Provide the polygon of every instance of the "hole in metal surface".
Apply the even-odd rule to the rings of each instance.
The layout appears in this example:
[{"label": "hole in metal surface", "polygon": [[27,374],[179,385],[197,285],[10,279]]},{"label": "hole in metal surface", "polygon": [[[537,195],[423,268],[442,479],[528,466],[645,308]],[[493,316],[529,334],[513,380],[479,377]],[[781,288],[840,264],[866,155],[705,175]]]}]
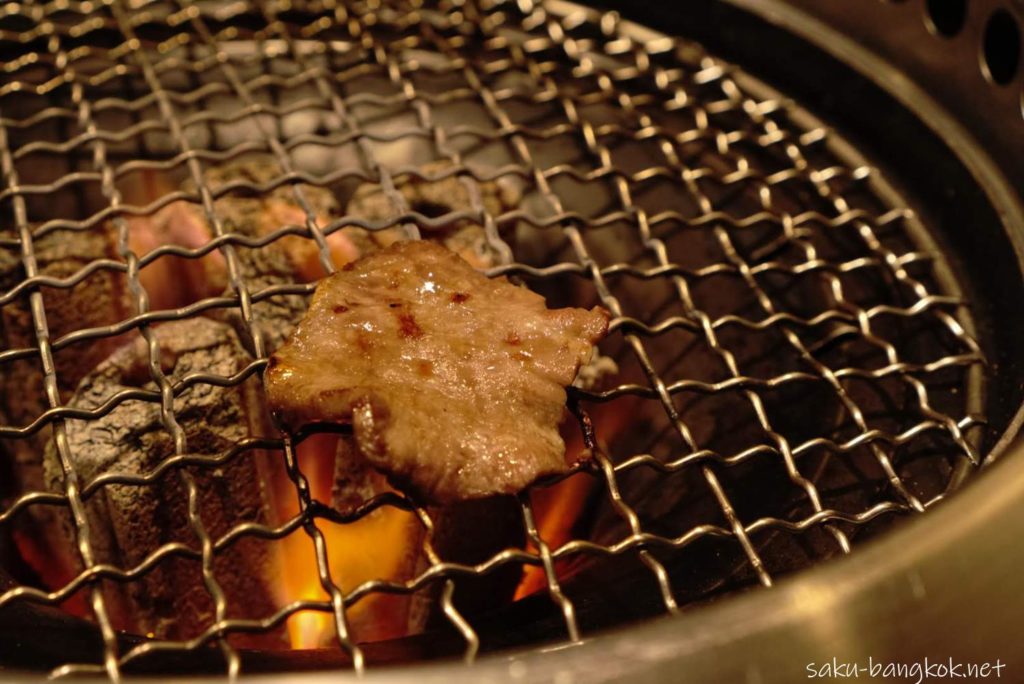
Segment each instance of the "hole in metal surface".
[{"label": "hole in metal surface", "polygon": [[967,14],[967,0],[926,0],[926,24],[933,32],[945,37],[952,37],[958,34],[964,26]]},{"label": "hole in metal surface", "polygon": [[1020,29],[1014,16],[1006,9],[997,9],[988,19],[983,36],[982,53],[982,70],[986,77],[997,84],[1003,85],[1010,82],[1015,76],[1020,59],[1021,41]]}]

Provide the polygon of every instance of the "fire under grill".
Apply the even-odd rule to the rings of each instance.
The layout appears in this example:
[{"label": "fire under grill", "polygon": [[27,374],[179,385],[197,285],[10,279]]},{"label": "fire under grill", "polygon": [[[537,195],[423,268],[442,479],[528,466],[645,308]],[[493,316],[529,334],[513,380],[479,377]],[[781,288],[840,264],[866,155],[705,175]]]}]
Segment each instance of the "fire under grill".
[{"label": "fire under grill", "polygon": [[[688,609],[836,557],[949,496],[984,460],[984,358],[956,276],[928,227],[857,149],[802,107],[693,43],[562,2],[156,2],[5,4],[0,12],[4,77],[0,90],[0,279],[3,484],[0,608],[5,633],[62,635],[63,643],[3,657],[63,676],[172,669],[228,672],[344,666],[362,668],[525,645],[573,642],[601,628]],[[609,335],[570,393],[563,434],[568,450],[593,452],[590,463],[562,480],[540,482],[513,500],[439,510],[390,492],[353,507],[342,506],[336,432],[282,435],[260,415],[262,370],[285,334],[280,312],[299,305],[338,263],[337,236],[359,243],[420,237],[445,241],[490,275],[503,275],[544,295],[551,306],[605,306],[613,315]]]}]

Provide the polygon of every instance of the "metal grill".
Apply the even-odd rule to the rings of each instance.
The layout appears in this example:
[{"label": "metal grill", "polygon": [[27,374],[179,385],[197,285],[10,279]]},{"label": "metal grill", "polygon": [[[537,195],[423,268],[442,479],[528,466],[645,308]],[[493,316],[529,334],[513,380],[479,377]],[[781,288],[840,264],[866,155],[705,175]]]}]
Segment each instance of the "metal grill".
[{"label": "metal grill", "polygon": [[[300,610],[332,614],[338,644],[358,671],[367,666],[363,647],[350,637],[346,610],[366,596],[439,587],[436,602],[470,662],[485,643],[473,616],[461,615],[452,598],[461,580],[511,566],[541,568],[546,597],[561,618],[558,639],[580,640],[579,599],[623,580],[607,563],[632,562],[668,613],[843,553],[902,514],[923,511],[943,499],[981,459],[970,430],[982,424],[981,354],[953,276],[916,215],[852,147],[805,110],[694,44],[560,2],[228,2],[224,3],[114,2],[4,4],[0,24],[5,76],[0,91],[0,154],[4,223],[0,245],[19,261],[21,278],[0,295],[0,306],[27,311],[35,339],[0,350],[0,364],[38,363],[46,410],[25,422],[0,425],[5,447],[51,439],[63,472],[63,491],[14,491],[0,516],[7,529],[36,509],[69,509],[84,571],[63,587],[41,587],[15,582],[0,595],[0,608],[18,603],[58,605],[82,591],[102,636],[102,662],[63,662],[54,676],[100,672],[117,681],[123,669],[155,654],[219,648],[232,678],[243,660],[230,637],[275,629]],[[349,520],[313,499],[295,455],[295,437],[252,436],[215,457],[191,454],[175,399],[195,386],[235,387],[262,372],[268,352],[253,319],[254,307],[279,297],[312,292],[311,284],[253,285],[239,254],[295,237],[315,245],[324,269],[333,271],[327,237],[350,226],[379,231],[402,226],[410,237],[467,221],[479,223],[501,263],[488,274],[515,277],[559,304],[601,304],[613,313],[610,336],[600,348],[620,369],[605,386],[571,391],[569,405],[594,460],[585,472],[596,491],[571,539],[553,543],[538,530],[531,491],[518,497],[528,543],[472,566],[444,561],[430,543],[434,513],[391,494],[360,508],[355,518],[389,505],[414,510],[426,529],[427,570],[407,582],[369,581],[345,593],[331,573],[319,520]],[[214,572],[215,557],[243,537],[276,540],[295,532],[311,537],[326,601],[297,601],[258,621],[235,618]],[[164,544],[134,568],[97,562],[85,502],[106,486],[153,487],[170,472],[187,493],[194,544]],[[172,556],[198,561],[215,612],[206,630],[193,639],[121,641],[108,615],[101,583],[133,583]],[[285,464],[301,513],[278,528],[249,521],[214,538],[200,515],[195,469],[212,471],[256,449],[272,449]],[[175,450],[154,472],[82,478],[67,435],[69,421],[94,421],[124,402],[156,403]],[[162,322],[234,310],[251,333],[252,361],[230,377],[197,370],[182,378],[167,377],[154,331]],[[139,335],[147,344],[150,387],[118,393],[91,411],[68,406],[56,357],[125,332]],[[199,258],[220,252],[230,272],[230,290],[177,309],[152,311],[138,273],[163,257]],[[137,309],[115,324],[51,336],[47,292],[71,289],[104,272],[125,277]],[[200,247],[161,246],[138,255],[129,248],[129,219],[183,200],[202,209],[214,239]],[[219,202],[233,193],[264,195],[285,187],[306,218],[255,241],[224,223]],[[40,271],[35,246],[47,236],[95,231],[105,224],[117,227],[118,255],[57,276]],[[397,218],[376,222],[348,213],[323,222],[307,197],[310,186],[345,195],[368,182],[394,203]],[[406,202],[401,185],[423,179],[465,187],[470,206],[438,215]],[[211,188],[209,172],[258,152],[277,163],[273,177]],[[146,207],[125,202],[126,179],[148,170],[184,182]],[[501,182],[516,186],[521,203],[497,215],[484,205],[481,186]]]}]

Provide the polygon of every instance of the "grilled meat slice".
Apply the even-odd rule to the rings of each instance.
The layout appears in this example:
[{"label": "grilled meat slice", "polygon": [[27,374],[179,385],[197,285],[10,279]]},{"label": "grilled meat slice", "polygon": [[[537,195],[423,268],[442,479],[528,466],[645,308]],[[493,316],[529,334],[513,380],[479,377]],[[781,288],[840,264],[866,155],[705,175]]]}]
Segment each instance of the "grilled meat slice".
[{"label": "grilled meat slice", "polygon": [[558,430],[566,398],[565,390],[607,329],[608,315],[602,308],[547,310],[541,297],[502,278],[489,280],[448,249],[423,241],[398,243],[354,263],[320,283],[307,314],[289,340],[272,357],[264,378],[272,411],[291,430],[316,421],[352,424],[359,454],[401,488],[428,502],[443,503],[518,491],[540,476],[565,472],[569,466]]}]

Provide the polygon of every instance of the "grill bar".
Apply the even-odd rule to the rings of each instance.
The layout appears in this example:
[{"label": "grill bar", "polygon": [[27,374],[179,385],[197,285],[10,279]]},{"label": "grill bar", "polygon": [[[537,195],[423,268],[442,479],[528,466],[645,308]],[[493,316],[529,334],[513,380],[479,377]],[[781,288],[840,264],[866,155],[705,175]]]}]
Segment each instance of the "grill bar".
[{"label": "grill bar", "polygon": [[[71,584],[48,591],[23,585],[0,593],[0,608],[17,600],[58,605],[86,585],[104,645],[102,664],[64,663],[52,675],[103,674],[118,682],[123,668],[158,652],[190,652],[217,643],[232,680],[240,674],[241,654],[228,642],[231,634],[270,631],[301,610],[331,613],[338,642],[358,673],[367,666],[363,647],[352,638],[346,610],[355,602],[374,593],[410,594],[436,584],[441,614],[464,642],[463,658],[470,663],[486,645],[471,616],[460,613],[453,598],[460,577],[484,575],[506,566],[539,567],[570,642],[585,632],[563,569],[568,563],[635,554],[654,582],[665,612],[682,609],[674,555],[711,539],[730,541],[755,581],[769,587],[778,573],[768,538],[822,532],[830,541],[821,556],[850,553],[854,534],[880,518],[925,510],[948,493],[921,495],[906,480],[898,454],[941,434],[939,446],[961,471],[982,460],[968,432],[983,419],[951,412],[936,375],[977,368],[984,361],[957,296],[935,292],[930,269],[942,255],[893,247],[889,234],[907,232],[914,215],[864,161],[827,128],[785,99],[686,41],[665,38],[603,14],[556,2],[337,2],[229,4],[212,8],[157,2],[15,5],[37,27],[18,36],[0,27],[0,40],[22,46],[23,57],[9,62],[10,84],[0,89],[0,202],[9,204],[18,236],[0,235],[0,248],[19,250],[25,276],[0,295],[0,308],[28,298],[37,345],[0,350],[0,364],[39,357],[44,371],[48,408],[26,425],[0,425],[0,439],[17,441],[51,429],[65,475],[63,492],[17,492],[0,512],[0,528],[13,525],[20,513],[48,505],[71,509],[84,570]],[[280,440],[252,439],[214,457],[192,455],[175,411],[175,398],[196,385],[236,386],[263,369],[267,353],[253,317],[253,305],[284,294],[309,294],[313,286],[299,284],[254,290],[242,274],[237,249],[262,248],[290,235],[314,241],[324,272],[334,271],[326,238],[351,226],[380,230],[400,227],[408,237],[468,220],[480,223],[501,264],[491,272],[543,283],[568,276],[584,283],[614,316],[611,328],[639,373],[610,389],[573,391],[570,407],[595,458],[592,474],[623,534],[613,540],[578,538],[554,547],[542,537],[529,491],[518,498],[531,550],[507,549],[475,567],[444,560],[434,546],[432,513],[397,495],[384,495],[345,517],[315,500],[297,461],[293,436]],[[200,547],[164,543],[133,569],[94,562],[84,501],[112,483],[148,487],[175,469],[188,495],[188,522]],[[145,640],[121,651],[98,583],[135,581],[170,557],[197,560],[216,612],[208,629],[191,640]],[[213,571],[214,558],[241,538],[279,540],[300,528],[313,542],[318,577],[329,601],[299,600],[259,620],[234,619]],[[383,505],[413,510],[424,528],[425,571],[407,582],[371,581],[345,592],[328,564],[327,541],[316,522],[357,520]],[[299,515],[275,528],[251,521],[213,539],[199,512],[199,490],[185,466],[218,467],[259,448],[279,451],[299,504]],[[174,437],[174,454],[145,476],[111,473],[80,483],[66,437],[66,421],[97,419],[129,400],[157,403],[165,429]],[[64,404],[52,355],[75,344],[136,330],[146,342],[154,389],[123,391],[89,412]],[[232,308],[239,309],[255,358],[231,378],[199,371],[175,382],[163,372],[155,324]],[[271,183],[241,182],[239,189],[263,195],[287,183],[306,220],[255,240],[225,227],[216,202],[231,191],[211,189],[206,171],[254,152],[271,154],[280,169]],[[124,273],[138,313],[113,325],[80,329],[50,341],[43,289],[69,290],[104,271]],[[227,263],[231,292],[172,311],[152,311],[138,272],[161,257],[199,258],[217,251]],[[671,534],[653,531],[626,478],[643,471],[666,478],[692,472],[715,510],[714,519]],[[215,237],[200,248],[162,246],[145,255],[130,251],[127,217],[149,214],[178,200],[200,205]],[[69,276],[53,277],[36,268],[34,243],[58,231],[91,231],[109,221],[117,228],[120,260],[99,260]],[[656,405],[664,426],[645,448],[622,455],[597,439],[587,404],[610,404],[628,396]],[[681,400],[695,396],[738,398],[755,423],[759,444],[726,452],[705,444]],[[773,413],[766,393],[805,386],[829,391],[849,427],[793,439]],[[395,220],[374,223],[350,214],[322,224],[299,183],[323,187],[356,182],[376,183],[397,211]],[[766,458],[781,466],[793,497],[809,506],[750,518],[732,473]],[[845,511],[821,475],[833,461],[867,450],[892,492]],[[455,178],[469,193],[468,209],[436,218],[409,206],[400,190],[402,182]],[[729,340],[735,329],[777,335],[798,368],[759,376]],[[903,384],[913,423],[881,429],[850,383]],[[658,344],[680,332],[725,369],[720,378],[673,377]],[[139,170],[185,174],[195,190],[173,191],[145,207],[126,205],[117,184]],[[952,339],[940,357],[918,361],[884,331],[888,318],[940,328]],[[498,231],[513,222],[564,240],[563,251],[530,263]],[[98,183],[103,208],[40,218],[32,203],[49,194],[64,194]],[[481,186],[499,179],[515,179],[543,209],[525,205],[496,216],[483,205]],[[774,276],[812,279],[825,301],[813,315],[790,310],[785,291],[764,284]],[[724,313],[707,310],[700,288],[717,277],[740,284],[753,304]],[[672,240],[683,231],[705,232],[720,251],[711,264],[681,265]],[[382,146],[416,141],[446,168],[427,178],[419,165],[381,159]],[[355,163],[311,174],[295,159],[307,146],[353,151]],[[46,154],[67,155],[70,171],[49,182],[20,182],[19,169]],[[864,343],[886,359],[874,367],[851,357],[837,369],[822,359],[823,350],[853,340]],[[593,234],[623,224],[638,250],[609,265]],[[286,134],[282,121],[309,108],[332,113],[334,130]],[[863,301],[848,277],[878,275],[895,293],[890,301]],[[662,283],[670,295],[649,314],[622,282]],[[565,187],[568,181],[606,188],[610,205],[592,213]],[[22,117],[7,115],[20,89],[51,97],[51,105]],[[668,183],[691,209],[651,207],[648,186]],[[617,162],[625,141],[657,153],[635,172]],[[216,127],[254,125],[256,136],[231,145],[215,142]],[[50,122],[82,128],[54,140],[17,143]],[[390,109],[416,119],[387,129],[363,111]],[[858,242],[840,257],[823,254],[822,242],[852,234]],[[135,122],[116,133],[103,128],[112,112],[127,112]],[[165,81],[175,69],[186,71],[192,86],[183,93]],[[130,99],[91,95],[122,79]],[[114,45],[79,46],[100,30],[115,32]],[[745,234],[768,228],[778,234],[751,250]],[[563,138],[572,150],[554,161],[543,145]],[[239,107],[204,111],[212,97],[227,97]],[[446,76],[462,83],[433,93],[427,84]],[[391,93],[351,91],[362,77]],[[465,123],[446,112],[455,103],[473,110]],[[532,120],[517,113],[519,105],[549,112]],[[39,82],[26,75],[37,65],[53,74]],[[298,67],[290,77],[274,69],[275,60]],[[681,444],[667,456],[656,451],[671,438]],[[881,209],[864,208],[863,187]],[[196,143],[195,130],[204,124],[210,138]],[[483,148],[502,148],[483,166]],[[266,66],[261,76],[246,76],[253,63]],[[236,51],[248,39],[255,46],[247,56]],[[59,99],[64,86],[70,88],[70,107]],[[90,74],[90,58],[107,66]],[[734,210],[733,195],[750,201]],[[45,39],[46,54],[29,47]],[[767,157],[785,161],[767,169]]]},{"label": "grill bar", "polygon": [[[588,270],[604,306],[616,317],[623,315],[621,307],[604,282],[601,273],[588,253],[578,230],[572,221],[567,221],[561,227],[571,242],[581,265]],[[655,388],[663,406],[684,439],[691,448],[696,448],[688,430],[679,419],[666,390],[664,381],[658,376],[639,338],[633,334],[625,337],[643,366],[648,379]],[[770,585],[771,581],[755,551],[746,538],[741,524],[735,517],[725,494],[715,486],[713,473],[705,469],[705,476],[719,499],[723,511],[732,524],[752,564],[757,570],[763,584]],[[533,171],[538,186],[556,214],[565,213],[561,200],[552,192],[543,171],[533,163],[527,146],[521,137],[513,136],[513,140],[521,161]],[[663,583],[666,574],[661,564],[648,553],[642,552],[642,558],[657,580],[667,610],[672,611],[676,608],[671,586]],[[575,110],[563,99],[560,103],[571,126],[583,124],[583,133],[589,145],[593,134],[587,122],[574,119]],[[525,63],[530,73],[540,73],[537,63],[529,58],[525,53],[512,50],[509,58]],[[624,192],[621,184],[618,184],[623,212],[630,214],[628,191]],[[557,87],[549,80],[535,84],[543,90],[557,91]],[[605,166],[608,162],[608,150],[601,150],[597,155],[600,165]],[[495,117],[502,128],[512,127],[512,122],[500,114]],[[553,582],[553,573],[548,573],[552,596],[559,597]],[[564,608],[567,622],[569,618],[568,608]]]},{"label": "grill bar", "polygon": [[[77,535],[78,551],[87,570],[94,565],[93,551],[89,539],[89,528],[79,491],[80,485],[69,455],[67,441],[63,423],[59,421],[54,427],[54,439],[60,454],[60,462],[64,477],[64,492],[73,515]],[[61,404],[49,336],[46,314],[41,293],[35,292],[30,295],[32,315],[39,355],[45,376],[45,391],[50,408],[58,408]],[[104,646],[104,669],[113,682],[121,681],[115,653],[115,637],[101,592],[97,586],[90,591],[91,608],[101,630]],[[36,275],[37,268],[31,231],[28,225],[24,199],[14,193],[13,202],[25,274],[30,278]],[[18,174],[14,166],[8,143],[7,128],[0,122],[0,162],[10,190],[18,187]],[[57,52],[58,60],[62,61],[65,56],[54,40],[49,47]],[[81,102],[81,89],[75,88],[73,98]],[[54,675],[64,675],[70,668],[55,670]]]}]

